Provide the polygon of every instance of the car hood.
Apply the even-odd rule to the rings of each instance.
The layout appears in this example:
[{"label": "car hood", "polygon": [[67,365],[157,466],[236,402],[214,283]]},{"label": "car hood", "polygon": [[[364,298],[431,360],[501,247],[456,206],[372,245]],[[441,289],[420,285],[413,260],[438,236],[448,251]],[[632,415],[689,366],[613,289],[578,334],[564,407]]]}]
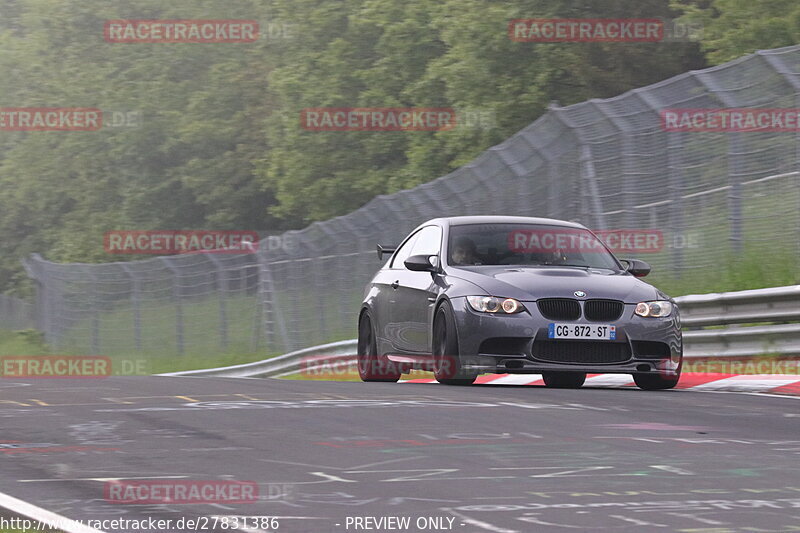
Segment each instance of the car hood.
[{"label": "car hood", "polygon": [[621,300],[626,303],[635,303],[643,301],[668,298],[664,294],[648,284],[628,274],[602,269],[594,269],[555,267],[480,266],[454,269],[447,274],[463,279],[479,286],[489,295],[526,301],[552,297],[575,298],[574,291],[582,291],[586,293],[586,298],[597,298]]}]

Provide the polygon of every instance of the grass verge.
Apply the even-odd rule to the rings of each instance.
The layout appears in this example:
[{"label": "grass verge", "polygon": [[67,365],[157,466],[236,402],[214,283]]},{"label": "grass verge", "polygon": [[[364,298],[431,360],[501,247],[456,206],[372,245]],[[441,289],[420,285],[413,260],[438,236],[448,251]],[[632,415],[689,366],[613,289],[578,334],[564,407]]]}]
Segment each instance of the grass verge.
[{"label": "grass verge", "polygon": [[[262,360],[283,352],[282,345],[266,346],[262,338],[262,318],[256,296],[238,296],[221,301],[215,297],[184,303],[179,312],[174,305],[143,306],[138,313],[130,308],[110,309],[69,323],[69,329],[64,332],[58,354],[85,355],[85,354],[108,355],[120,374],[151,374],[240,364]],[[741,255],[698,256],[698,258],[687,257],[687,264],[700,264],[701,256],[712,266],[676,272],[662,267],[645,279],[671,296],[792,285],[800,282],[795,249],[777,250],[751,246]],[[330,294],[320,300],[313,297],[317,294],[310,290],[299,290],[291,299],[288,292],[276,291],[276,307],[283,315],[290,340],[300,337],[308,346],[356,337],[355,318],[360,297],[343,289],[339,291],[338,305],[330,305],[333,301]],[[31,329],[19,332],[0,332],[0,355],[42,355],[54,353],[44,344],[41,334]],[[185,346],[185,355],[180,355],[175,341],[181,335]],[[275,335],[283,340],[282,328],[276,328]],[[663,258],[655,263],[668,264]],[[87,346],[95,346],[95,350],[88,351]],[[686,253],[705,253],[703,250]]]},{"label": "grass verge", "polygon": [[[229,351],[213,350],[196,350],[190,355],[181,355],[169,353],[138,352],[134,350],[123,352],[116,352],[110,355],[112,375],[143,375],[235,365],[266,359],[277,354],[249,351],[246,346],[232,347]],[[54,351],[45,343],[41,334],[36,330],[8,331],[0,331],[0,357],[11,356],[79,355],[86,355],[73,350],[64,350]],[[0,367],[0,377],[2,374],[2,367]]]}]

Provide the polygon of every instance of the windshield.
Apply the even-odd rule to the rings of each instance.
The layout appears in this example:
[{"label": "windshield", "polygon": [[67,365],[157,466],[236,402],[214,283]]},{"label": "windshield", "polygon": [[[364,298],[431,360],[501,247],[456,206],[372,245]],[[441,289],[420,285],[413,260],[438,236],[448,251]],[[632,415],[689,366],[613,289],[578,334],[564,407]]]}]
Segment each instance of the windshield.
[{"label": "windshield", "polygon": [[548,266],[554,265],[610,269],[619,269],[620,265],[598,238],[585,229],[546,225],[507,223],[498,224],[474,224],[451,226],[448,241],[448,263],[455,266],[512,265]]}]

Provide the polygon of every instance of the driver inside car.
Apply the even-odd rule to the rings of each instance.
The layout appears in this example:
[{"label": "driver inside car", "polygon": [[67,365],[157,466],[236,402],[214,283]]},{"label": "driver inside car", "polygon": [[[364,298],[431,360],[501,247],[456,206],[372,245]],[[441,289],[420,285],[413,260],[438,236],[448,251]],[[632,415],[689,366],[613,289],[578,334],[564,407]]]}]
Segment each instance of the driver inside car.
[{"label": "driver inside car", "polygon": [[466,237],[461,237],[455,242],[451,256],[452,264],[457,265],[472,265],[481,264],[477,252],[477,248],[474,241]]}]

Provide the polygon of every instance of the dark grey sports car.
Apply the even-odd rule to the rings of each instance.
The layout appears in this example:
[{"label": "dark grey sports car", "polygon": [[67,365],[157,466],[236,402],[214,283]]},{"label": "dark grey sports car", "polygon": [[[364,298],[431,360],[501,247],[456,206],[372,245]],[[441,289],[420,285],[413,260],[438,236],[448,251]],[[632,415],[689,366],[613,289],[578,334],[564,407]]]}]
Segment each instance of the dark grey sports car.
[{"label": "dark grey sports car", "polygon": [[362,381],[396,381],[413,368],[433,371],[440,384],[469,385],[482,373],[541,373],[547,387],[580,388],[588,373],[630,373],[641,389],[666,389],[676,386],[681,373],[682,341],[678,308],[670,297],[638,278],[649,274],[649,264],[638,260],[618,260],[592,232],[580,224],[544,218],[490,216],[439,218],[420,224],[398,247],[378,245],[379,258],[391,252],[391,257],[367,286],[359,316],[358,367]]}]

